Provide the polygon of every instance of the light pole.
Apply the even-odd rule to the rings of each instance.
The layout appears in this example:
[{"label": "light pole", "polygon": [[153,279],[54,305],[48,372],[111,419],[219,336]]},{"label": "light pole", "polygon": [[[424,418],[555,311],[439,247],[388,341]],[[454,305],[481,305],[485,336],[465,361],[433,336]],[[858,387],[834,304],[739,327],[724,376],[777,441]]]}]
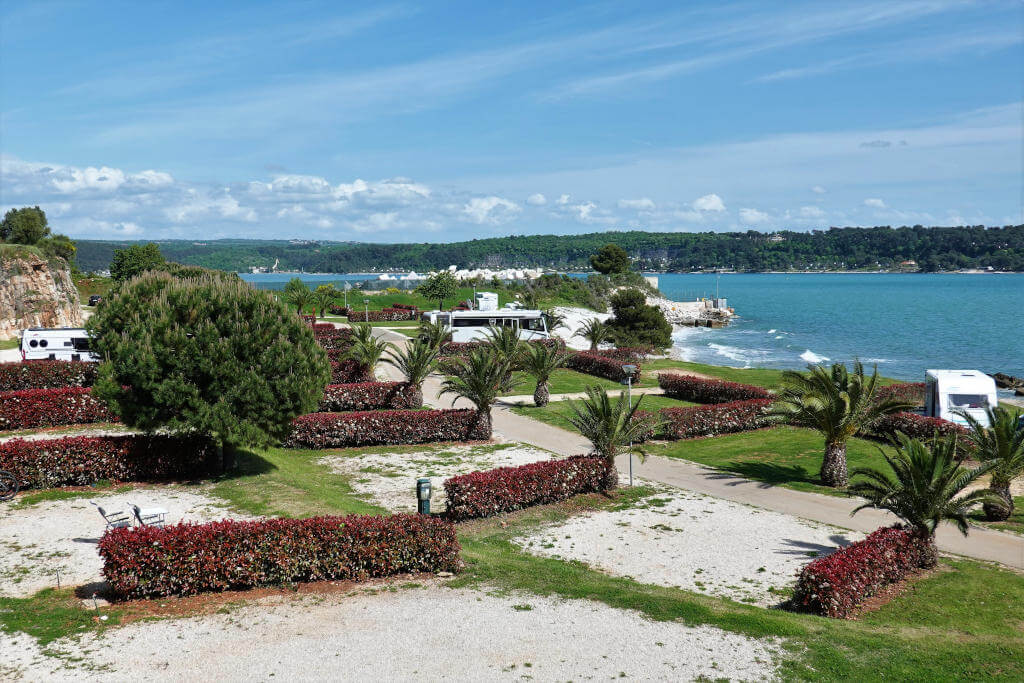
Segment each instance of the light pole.
[{"label": "light pole", "polygon": [[[632,378],[638,367],[631,364],[621,366],[626,376],[625,382],[627,386],[627,394],[628,408],[631,412],[632,407],[631,402],[631,384]],[[628,453],[629,461],[629,486],[633,487],[633,463],[632,440],[630,440]]]},{"label": "light pole", "polygon": [[364,321],[365,323],[369,323],[368,316],[368,304],[369,300],[368,299],[364,299]]}]

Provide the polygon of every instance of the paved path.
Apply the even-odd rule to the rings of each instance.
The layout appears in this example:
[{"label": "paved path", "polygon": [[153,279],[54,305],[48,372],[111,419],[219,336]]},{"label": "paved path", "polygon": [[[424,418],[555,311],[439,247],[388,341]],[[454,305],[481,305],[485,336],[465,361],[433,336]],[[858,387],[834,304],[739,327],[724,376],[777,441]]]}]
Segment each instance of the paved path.
[{"label": "paved path", "polygon": [[[506,396],[499,399],[499,404],[512,406],[521,405],[534,405],[532,393],[523,395],[516,395]],[[587,397],[586,392],[576,392],[572,393],[551,394],[549,398],[552,402],[568,400],[579,400]],[[647,395],[664,395],[664,390],[659,387],[641,387],[632,389],[632,396]],[[607,392],[609,396],[616,397],[626,392],[626,390],[610,389]]]},{"label": "paved path", "polygon": [[[633,473],[637,477],[820,522],[867,533],[895,521],[895,516],[876,510],[864,510],[851,518],[850,513],[858,503],[854,499],[797,491],[747,479],[682,460],[652,456],[643,463],[633,458]],[[944,525],[937,534],[937,545],[944,552],[995,562],[1024,571],[1024,536],[972,526],[969,537],[964,538],[952,525]],[[506,440],[530,444],[566,456],[588,452],[590,444],[578,434],[516,414],[506,407],[500,405],[491,412],[495,434]],[[451,407],[451,397],[438,398],[441,379],[435,374],[424,383],[424,395],[427,403],[439,407]],[[617,463],[621,473],[629,472],[629,458],[621,456]],[[467,403],[459,400],[457,407],[472,407]]]}]

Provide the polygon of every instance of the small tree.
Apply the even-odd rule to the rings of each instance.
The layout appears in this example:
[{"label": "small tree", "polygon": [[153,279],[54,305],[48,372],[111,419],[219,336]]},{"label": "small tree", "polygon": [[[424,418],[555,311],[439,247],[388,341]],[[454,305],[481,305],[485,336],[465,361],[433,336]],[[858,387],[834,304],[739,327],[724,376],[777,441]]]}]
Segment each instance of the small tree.
[{"label": "small tree", "polygon": [[641,441],[652,429],[653,425],[636,415],[643,399],[642,395],[630,409],[623,393],[613,402],[603,387],[587,386],[587,399],[578,402],[569,400],[573,415],[568,416],[569,422],[586,438],[591,442],[593,454],[605,458],[609,465],[605,488],[611,489],[617,487],[618,479],[615,458],[618,454],[633,451],[643,458],[645,454],[631,444]]},{"label": "small tree", "polygon": [[104,360],[92,393],[107,402],[126,425],[149,431],[163,428],[211,435],[230,457],[234,446],[269,446],[287,436],[292,418],[316,410],[331,375],[327,358],[308,328],[267,292],[257,290],[240,280],[226,280],[214,275],[182,280],[167,273],[153,272],[123,282],[88,322],[93,348]]},{"label": "small tree", "polygon": [[36,245],[51,234],[45,212],[38,206],[7,210],[0,225],[0,240],[16,244]]},{"label": "small tree", "polygon": [[491,409],[503,390],[508,369],[507,365],[495,357],[494,353],[488,349],[480,348],[472,351],[467,358],[454,359],[445,369],[449,376],[443,381],[441,395],[453,394],[458,398],[465,398],[475,405],[477,413],[476,426],[478,431],[490,437],[492,426]]},{"label": "small tree", "polygon": [[536,406],[542,407],[548,404],[550,395],[548,384],[551,374],[556,370],[564,366],[570,356],[564,349],[541,343],[527,343],[520,359],[520,366],[537,381],[533,397]]},{"label": "small tree", "polygon": [[488,328],[486,335],[486,342],[497,361],[507,368],[504,391],[509,391],[512,386],[512,377],[514,372],[520,369],[520,358],[524,343],[521,338],[519,328],[502,326]]},{"label": "small tree", "polygon": [[430,346],[439,351],[444,344],[451,340],[452,334],[447,325],[442,322],[432,322],[425,320],[419,324],[417,338],[424,341]]},{"label": "small tree", "polygon": [[607,324],[617,345],[622,346],[651,346],[658,349],[663,349],[671,345],[672,327],[667,321],[663,313],[658,307],[646,304],[646,298],[640,290],[631,288],[618,291],[610,297],[614,316]]},{"label": "small tree", "polygon": [[949,519],[966,537],[969,527],[967,515],[973,506],[987,502],[996,502],[1000,499],[988,490],[978,490],[960,495],[968,486],[995,466],[996,462],[990,462],[977,468],[967,469],[958,464],[956,457],[957,446],[955,435],[948,438],[934,440],[930,448],[920,441],[898,432],[895,455],[881,451],[890,471],[867,467],[854,469],[853,475],[860,478],[849,487],[850,492],[866,498],[866,502],[855,509],[852,514],[866,508],[876,508],[890,511],[909,525],[927,546],[924,565],[928,567],[936,565],[937,556],[934,537],[938,524]]},{"label": "small tree", "polygon": [[320,318],[324,318],[326,315],[330,306],[334,303],[337,295],[337,291],[333,284],[326,284],[324,285],[319,285],[313,293],[313,299],[320,312]]},{"label": "small tree", "polygon": [[438,355],[438,349],[427,341],[420,339],[415,339],[402,349],[393,349],[388,353],[388,357],[385,361],[402,372],[412,392],[412,407],[422,407],[423,403],[422,385],[432,370]]},{"label": "small tree", "polygon": [[132,245],[125,249],[115,250],[110,267],[111,278],[116,282],[123,282],[147,271],[159,269],[167,263],[156,243],[148,243],[144,245]]},{"label": "small tree", "polygon": [[598,252],[590,257],[590,262],[595,271],[607,275],[611,274],[624,273],[630,271],[630,260],[626,251],[616,244],[610,243],[601,248]]},{"label": "small tree", "polygon": [[314,303],[314,294],[298,277],[290,279],[284,289],[284,300],[297,307],[297,314],[302,315],[307,307]]},{"label": "small tree", "polygon": [[611,329],[603,322],[596,317],[584,322],[580,329],[575,332],[573,336],[579,336],[590,342],[590,351],[596,351],[601,344],[611,339]]},{"label": "small tree", "polygon": [[358,363],[372,379],[374,375],[377,364],[387,351],[393,347],[392,343],[384,341],[373,336],[373,327],[368,324],[362,324],[353,327],[353,342],[347,353],[346,357]]},{"label": "small tree", "polygon": [[554,332],[555,330],[567,328],[566,316],[558,312],[554,309],[548,309],[542,313],[545,320],[546,326],[549,333]]},{"label": "small tree", "polygon": [[1011,487],[1013,480],[1024,474],[1024,428],[1020,427],[1021,412],[1000,407],[988,407],[987,412],[989,426],[985,427],[973,416],[964,410],[958,413],[968,421],[971,432],[968,438],[973,458],[981,462],[994,464],[990,474],[989,490],[999,501],[986,502],[983,508],[987,521],[1004,521],[1012,515],[1015,507]]},{"label": "small tree", "polygon": [[438,300],[438,306],[439,310],[443,309],[443,305],[444,299],[454,297],[458,291],[458,282],[452,273],[448,271],[442,271],[426,279],[416,290],[420,294],[426,298]]}]

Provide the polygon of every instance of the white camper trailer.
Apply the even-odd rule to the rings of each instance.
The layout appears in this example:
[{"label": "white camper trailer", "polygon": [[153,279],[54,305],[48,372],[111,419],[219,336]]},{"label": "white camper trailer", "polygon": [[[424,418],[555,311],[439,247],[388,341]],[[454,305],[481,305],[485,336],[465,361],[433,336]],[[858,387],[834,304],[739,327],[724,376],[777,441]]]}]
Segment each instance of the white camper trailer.
[{"label": "white camper trailer", "polygon": [[978,370],[939,370],[931,369],[926,371],[925,416],[937,417],[964,425],[968,423],[957,411],[965,411],[985,426],[989,426],[986,408],[995,408],[998,404],[995,382],[991,377]]},{"label": "white camper trailer", "polygon": [[476,292],[475,309],[481,311],[494,311],[498,310],[498,297],[497,293],[489,292]]},{"label": "white camper trailer", "polygon": [[521,338],[525,341],[550,338],[542,311],[505,308],[496,310],[442,311],[424,312],[423,317],[431,322],[445,324],[452,334],[452,341],[458,342],[485,341],[489,329],[497,327],[514,327],[519,329]]},{"label": "white camper trailer", "polygon": [[30,328],[22,332],[20,348],[23,360],[99,361],[99,357],[90,350],[90,340],[85,329],[81,328]]}]

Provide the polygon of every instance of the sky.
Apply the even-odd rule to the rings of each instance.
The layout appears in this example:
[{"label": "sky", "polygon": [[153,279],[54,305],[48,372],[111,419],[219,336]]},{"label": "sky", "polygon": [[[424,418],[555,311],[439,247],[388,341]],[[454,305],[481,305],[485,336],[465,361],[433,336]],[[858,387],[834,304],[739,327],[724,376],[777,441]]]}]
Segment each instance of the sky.
[{"label": "sky", "polygon": [[895,0],[850,2],[343,3],[331,2],[83,2],[6,0],[0,7],[0,209],[39,204],[55,230],[76,238],[133,239],[295,238],[384,242],[439,242],[507,235],[638,229],[657,231],[805,230],[854,225],[1000,225],[1024,223],[1024,1]]}]

